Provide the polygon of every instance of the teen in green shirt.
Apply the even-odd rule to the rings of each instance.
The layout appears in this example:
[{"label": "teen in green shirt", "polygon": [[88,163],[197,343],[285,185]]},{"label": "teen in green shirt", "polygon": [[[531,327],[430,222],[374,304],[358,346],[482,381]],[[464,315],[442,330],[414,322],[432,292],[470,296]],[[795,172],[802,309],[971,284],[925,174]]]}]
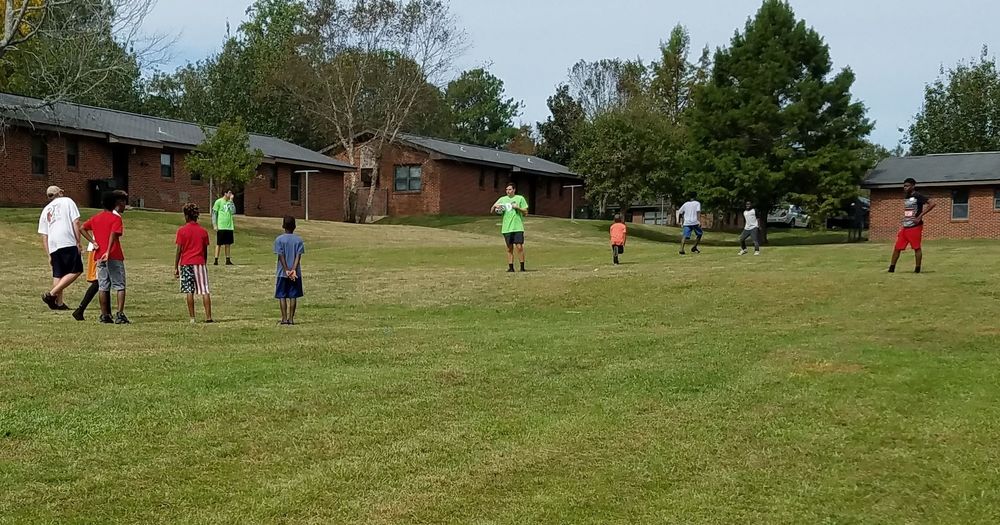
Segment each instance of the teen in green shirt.
[{"label": "teen in green shirt", "polygon": [[212,210],[212,219],[213,225],[217,233],[217,238],[214,264],[217,266],[221,248],[225,246],[226,265],[233,265],[231,258],[231,247],[234,243],[234,222],[233,217],[236,211],[236,207],[233,201],[234,195],[232,191],[226,191],[224,195],[215,201]]},{"label": "teen in green shirt", "polygon": [[502,231],[506,243],[508,266],[508,272],[514,273],[514,249],[516,248],[518,253],[521,271],[525,272],[524,235],[524,225],[523,218],[528,214],[528,204],[524,197],[516,194],[516,188],[513,183],[509,183],[506,188],[506,195],[498,199],[492,207],[494,213],[503,212]]}]

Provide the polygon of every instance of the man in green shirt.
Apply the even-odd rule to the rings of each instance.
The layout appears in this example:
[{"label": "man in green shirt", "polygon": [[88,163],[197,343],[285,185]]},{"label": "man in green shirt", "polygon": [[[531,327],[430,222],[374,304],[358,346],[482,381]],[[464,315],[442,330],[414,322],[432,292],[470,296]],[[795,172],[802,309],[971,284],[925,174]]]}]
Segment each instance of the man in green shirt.
[{"label": "man in green shirt", "polygon": [[215,201],[212,210],[212,220],[213,226],[217,233],[217,241],[216,245],[214,265],[218,265],[218,261],[220,253],[220,248],[225,247],[226,265],[233,265],[231,258],[231,247],[234,243],[234,216],[236,211],[236,207],[233,201],[234,194],[231,190],[227,190],[224,195]]},{"label": "man in green shirt", "polygon": [[514,183],[509,183],[506,187],[506,195],[498,199],[492,208],[493,213],[503,213],[502,232],[506,242],[508,266],[508,272],[514,273],[514,249],[517,248],[520,264],[520,271],[525,272],[524,235],[524,225],[523,218],[528,214],[528,204],[524,197],[516,194],[516,189]]}]

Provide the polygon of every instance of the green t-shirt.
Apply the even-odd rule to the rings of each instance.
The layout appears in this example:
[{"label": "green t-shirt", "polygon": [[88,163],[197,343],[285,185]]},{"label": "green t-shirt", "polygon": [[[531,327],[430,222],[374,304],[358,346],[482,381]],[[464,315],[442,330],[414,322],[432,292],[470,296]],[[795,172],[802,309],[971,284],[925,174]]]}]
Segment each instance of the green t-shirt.
[{"label": "green t-shirt", "polygon": [[236,210],[235,203],[227,200],[223,197],[218,199],[213,206],[213,211],[216,216],[215,224],[218,230],[234,230],[234,222],[233,217]]},{"label": "green t-shirt", "polygon": [[[512,208],[506,210],[503,215],[502,228],[502,234],[518,232],[524,232],[524,226],[522,214],[516,210]],[[502,205],[511,204],[527,211],[528,205],[524,197],[519,195],[512,197],[503,196],[495,202],[495,206]]]}]

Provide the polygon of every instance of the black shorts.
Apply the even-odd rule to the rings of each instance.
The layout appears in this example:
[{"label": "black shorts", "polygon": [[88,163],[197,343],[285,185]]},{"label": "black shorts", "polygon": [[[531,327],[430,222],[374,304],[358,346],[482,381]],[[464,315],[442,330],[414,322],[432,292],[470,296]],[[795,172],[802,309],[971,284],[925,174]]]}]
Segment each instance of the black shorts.
[{"label": "black shorts", "polygon": [[50,254],[50,259],[53,277],[58,279],[67,275],[78,274],[82,274],[84,270],[80,253],[77,245],[60,249]]},{"label": "black shorts", "polygon": [[220,246],[234,245],[234,230],[217,230],[217,240],[216,244]]},{"label": "black shorts", "polygon": [[504,234],[505,241],[508,246],[517,245],[524,245],[524,232],[512,232]]}]

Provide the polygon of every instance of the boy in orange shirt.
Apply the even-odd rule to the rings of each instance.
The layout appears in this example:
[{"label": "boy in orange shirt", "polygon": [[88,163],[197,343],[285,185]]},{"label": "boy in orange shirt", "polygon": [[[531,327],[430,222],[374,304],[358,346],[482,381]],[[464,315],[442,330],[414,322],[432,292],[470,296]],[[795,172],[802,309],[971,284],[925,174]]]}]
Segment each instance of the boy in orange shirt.
[{"label": "boy in orange shirt", "polygon": [[627,238],[627,228],[620,214],[616,214],[614,218],[614,223],[610,228],[610,237],[613,256],[613,264],[617,265],[620,264],[619,259],[620,254],[624,253],[624,249]]}]

